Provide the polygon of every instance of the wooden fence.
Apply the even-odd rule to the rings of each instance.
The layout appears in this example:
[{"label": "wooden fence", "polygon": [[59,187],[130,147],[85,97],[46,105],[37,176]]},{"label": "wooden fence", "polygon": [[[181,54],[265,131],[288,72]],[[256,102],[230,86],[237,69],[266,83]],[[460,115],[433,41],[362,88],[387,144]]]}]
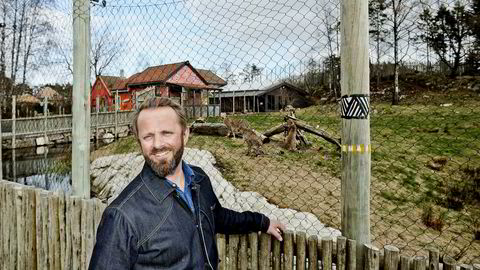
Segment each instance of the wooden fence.
[{"label": "wooden fence", "polygon": [[[27,269],[87,269],[92,250],[95,242],[96,229],[105,205],[97,199],[83,199],[33,188],[10,182],[0,180],[0,270]],[[302,270],[306,269],[339,270],[356,270],[356,242],[339,236],[335,241],[330,237],[319,239],[315,236],[307,237],[305,233],[286,231],[283,243],[273,239],[270,235],[253,233],[246,235],[217,235],[220,263],[218,268],[222,270],[247,269]],[[440,270],[468,270],[480,270],[480,265],[459,265],[451,258],[447,256],[441,257],[437,250],[430,248],[428,258],[424,256],[409,257],[400,255],[398,248],[391,246],[385,246],[382,251],[371,245],[365,245],[364,253],[365,257],[364,270]]]}]

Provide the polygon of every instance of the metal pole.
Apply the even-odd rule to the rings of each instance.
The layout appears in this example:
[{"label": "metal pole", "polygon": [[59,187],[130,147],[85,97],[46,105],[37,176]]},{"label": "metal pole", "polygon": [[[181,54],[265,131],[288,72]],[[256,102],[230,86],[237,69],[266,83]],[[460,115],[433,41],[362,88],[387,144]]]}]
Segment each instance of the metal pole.
[{"label": "metal pole", "polygon": [[73,0],[73,91],[72,118],[73,122],[72,131],[72,177],[73,195],[85,198],[90,198],[90,177],[89,173],[90,163],[89,161],[90,155],[90,70],[89,61],[90,57],[89,53],[90,45],[90,5],[89,0]]},{"label": "metal pole", "polygon": [[357,269],[363,269],[364,255],[364,244],[370,244],[370,192],[371,162],[370,126],[369,111],[369,62],[368,1],[360,0],[342,0],[341,5],[341,83],[342,96],[341,101],[342,133],[342,179],[341,183],[342,219],[342,229],[343,235],[350,239],[356,240]]}]

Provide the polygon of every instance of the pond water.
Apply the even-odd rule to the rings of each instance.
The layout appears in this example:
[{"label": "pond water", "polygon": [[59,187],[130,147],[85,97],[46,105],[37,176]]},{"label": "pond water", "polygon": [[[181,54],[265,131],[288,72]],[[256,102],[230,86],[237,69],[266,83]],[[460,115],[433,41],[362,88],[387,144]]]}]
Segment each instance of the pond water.
[{"label": "pond water", "polygon": [[[71,161],[72,144],[61,144],[45,147],[36,147],[8,150],[2,149],[2,163],[3,179],[52,191],[62,190],[67,194],[71,194],[72,189],[71,182]],[[91,152],[102,145],[91,144]]]}]

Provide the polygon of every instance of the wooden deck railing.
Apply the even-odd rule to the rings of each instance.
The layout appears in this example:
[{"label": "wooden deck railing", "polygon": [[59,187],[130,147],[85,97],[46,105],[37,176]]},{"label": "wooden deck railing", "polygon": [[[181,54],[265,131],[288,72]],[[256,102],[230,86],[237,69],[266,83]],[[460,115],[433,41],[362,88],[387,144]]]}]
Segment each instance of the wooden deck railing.
[{"label": "wooden deck railing", "polygon": [[[106,205],[97,199],[81,199],[0,180],[0,269],[10,270],[21,269],[87,269],[92,250],[95,242],[96,229]],[[265,234],[251,233],[247,235],[217,235],[217,242],[220,260],[219,269],[260,269],[289,270],[293,269],[356,270],[356,241],[341,237],[336,238],[326,237],[320,239],[315,236],[308,237],[304,232],[286,231],[284,235],[284,241],[280,242]],[[428,257],[420,256],[412,257],[401,255],[399,249],[393,246],[385,246],[382,250],[370,245],[365,245],[363,270],[441,270],[468,270],[466,269],[480,270],[480,264],[466,265],[456,263],[450,256],[440,256],[438,250],[430,249]]]}]

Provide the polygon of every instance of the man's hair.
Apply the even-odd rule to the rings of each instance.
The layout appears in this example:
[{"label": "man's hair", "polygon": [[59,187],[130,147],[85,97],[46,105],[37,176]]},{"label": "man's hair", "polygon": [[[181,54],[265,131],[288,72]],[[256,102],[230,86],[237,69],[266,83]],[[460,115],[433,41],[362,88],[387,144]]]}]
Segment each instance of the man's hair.
[{"label": "man's hair", "polygon": [[132,130],[136,138],[138,139],[138,118],[141,111],[147,109],[153,109],[165,107],[169,107],[173,109],[176,113],[178,117],[179,122],[184,132],[187,128],[187,121],[185,112],[182,106],[176,102],[169,98],[165,97],[153,97],[145,100],[138,108],[133,117]]}]

